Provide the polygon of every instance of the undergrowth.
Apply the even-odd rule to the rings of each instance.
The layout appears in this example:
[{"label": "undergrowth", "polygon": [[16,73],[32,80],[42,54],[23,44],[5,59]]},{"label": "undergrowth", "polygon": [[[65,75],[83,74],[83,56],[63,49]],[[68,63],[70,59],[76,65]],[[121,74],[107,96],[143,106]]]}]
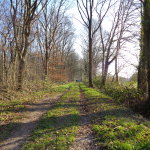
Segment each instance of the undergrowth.
[{"label": "undergrowth", "polygon": [[115,102],[123,104],[128,107],[132,109],[134,111],[142,115],[147,118],[149,117],[150,113],[149,107],[149,103],[146,101],[145,100],[144,95],[146,95],[146,93],[142,93],[141,91],[137,89],[137,83],[135,82],[127,82],[123,83],[119,83],[121,84],[115,83],[107,83],[105,87],[102,89],[101,90],[107,95],[111,96],[114,100]]},{"label": "undergrowth", "polygon": [[106,86],[104,88],[103,92],[107,93],[106,94],[111,96],[111,98],[112,96],[114,100],[121,103],[125,103],[129,105],[132,105],[138,101],[136,100],[142,100],[142,96],[140,92],[137,89],[137,87],[135,83],[131,82],[127,83],[129,82],[122,84],[114,83],[110,83],[106,84]]}]

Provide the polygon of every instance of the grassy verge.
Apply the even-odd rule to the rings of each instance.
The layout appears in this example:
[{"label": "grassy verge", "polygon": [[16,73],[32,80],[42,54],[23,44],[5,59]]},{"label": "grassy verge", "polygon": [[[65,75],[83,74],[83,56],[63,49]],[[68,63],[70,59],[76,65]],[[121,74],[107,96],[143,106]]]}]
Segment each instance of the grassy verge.
[{"label": "grassy verge", "polygon": [[43,117],[39,123],[38,127],[34,130],[28,142],[23,146],[23,150],[43,150],[47,149],[51,150],[55,149],[60,150],[65,150],[69,148],[71,144],[74,140],[75,134],[78,128],[79,119],[79,115],[78,106],[80,98],[79,88],[76,84],[72,84],[72,86],[68,92],[61,98],[60,102],[56,103],[51,110],[48,111]]},{"label": "grassy verge", "polygon": [[91,104],[90,107],[91,113],[95,114],[95,119],[93,122],[92,129],[95,133],[96,139],[100,146],[104,148],[104,149],[115,150],[149,150],[150,148],[150,123],[139,116],[135,114],[130,110],[120,105],[114,103],[111,99],[111,98],[93,89],[87,88],[85,85],[81,84],[81,88],[87,99],[88,101],[88,98]]},{"label": "grassy verge", "polygon": [[53,87],[49,86],[43,90],[35,91],[30,93],[28,92],[22,91],[24,92],[17,92],[11,91],[6,94],[11,94],[11,98],[6,100],[0,100],[0,137],[0,141],[3,140],[9,136],[11,131],[16,127],[18,126],[17,121],[25,116],[25,113],[22,111],[26,108],[26,104],[32,103],[49,97],[52,97],[57,94],[62,93],[68,88],[70,87],[70,83],[68,84],[57,86],[56,85]]}]

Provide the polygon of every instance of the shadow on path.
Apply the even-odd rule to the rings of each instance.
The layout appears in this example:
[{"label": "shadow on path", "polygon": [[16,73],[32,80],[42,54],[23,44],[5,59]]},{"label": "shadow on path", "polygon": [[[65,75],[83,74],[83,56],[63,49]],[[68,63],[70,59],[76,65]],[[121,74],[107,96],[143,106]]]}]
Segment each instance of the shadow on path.
[{"label": "shadow on path", "polygon": [[[0,131],[2,132],[6,132],[6,133],[8,136],[8,138],[1,142],[0,145],[0,150],[21,150],[20,145],[25,142],[27,138],[31,132],[37,125],[39,121],[43,114],[47,112],[49,110],[53,109],[53,104],[54,104],[59,100],[62,95],[59,95],[52,99],[47,99],[42,101],[42,103],[40,102],[37,104],[35,104],[29,105],[27,109],[25,109],[26,113],[26,114],[25,118],[23,118],[17,122],[12,122],[8,124],[0,126]],[[15,129],[11,132],[12,129],[11,128],[13,128]],[[10,131],[9,128],[11,129]]]}]

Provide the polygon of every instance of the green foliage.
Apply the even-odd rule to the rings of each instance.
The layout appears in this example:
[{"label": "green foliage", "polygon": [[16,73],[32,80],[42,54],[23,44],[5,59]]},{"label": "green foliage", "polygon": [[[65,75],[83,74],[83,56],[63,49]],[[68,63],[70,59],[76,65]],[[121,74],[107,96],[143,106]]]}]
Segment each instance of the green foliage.
[{"label": "green foliage", "polygon": [[[147,147],[148,149],[149,144],[150,134],[150,130],[148,126],[144,126],[142,123],[140,124],[130,119],[123,118],[119,119],[113,116],[106,116],[100,125],[94,125],[93,128],[94,131],[99,138],[98,139],[99,142],[104,142],[108,149],[113,150],[113,149],[118,150],[140,150],[144,148],[142,147]],[[150,127],[150,124],[149,125]]]},{"label": "green foliage", "polygon": [[93,84],[98,88],[100,88],[101,78],[100,76],[97,77],[93,79]]},{"label": "green foliage", "polygon": [[79,112],[77,107],[79,103],[80,97],[79,87],[75,84],[74,83],[70,84],[71,88],[70,89],[66,94],[62,96],[61,101],[55,104],[52,109],[48,111],[48,113],[44,115],[36,129],[33,131],[32,135],[27,143],[24,145],[23,150],[40,150],[45,149],[56,150],[64,150],[68,149],[75,138],[75,133],[77,132],[79,124]]},{"label": "green foliage", "polygon": [[67,89],[69,89],[72,85],[72,83],[67,83],[69,84],[58,85],[53,87],[53,91],[58,92],[63,92]]},{"label": "green foliage", "polygon": [[130,81],[134,82],[138,81],[137,80],[138,73],[136,72],[130,77]]},{"label": "green foliage", "polygon": [[128,82],[123,84],[114,83],[110,83],[106,85],[103,91],[106,94],[110,96],[116,101],[122,103],[133,104],[137,102],[137,100],[141,99],[142,95],[141,97],[141,93],[138,92],[136,85],[136,83],[132,82]]}]

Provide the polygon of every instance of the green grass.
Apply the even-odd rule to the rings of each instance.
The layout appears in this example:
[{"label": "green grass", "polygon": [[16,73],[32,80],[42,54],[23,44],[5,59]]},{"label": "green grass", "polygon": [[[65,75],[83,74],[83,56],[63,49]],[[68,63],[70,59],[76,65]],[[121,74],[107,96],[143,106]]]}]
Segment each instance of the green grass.
[{"label": "green grass", "polygon": [[67,90],[65,89],[69,89],[72,85],[74,83],[67,83],[69,84],[58,85],[54,87],[53,86],[53,91],[58,92],[63,92]]},{"label": "green grass", "polygon": [[149,126],[147,126],[142,123],[138,123],[138,122],[128,118],[127,119],[122,117],[122,118],[119,119],[113,115],[109,116],[105,116],[103,120],[100,124],[94,125],[93,126],[93,130],[94,130],[96,134],[98,139],[97,139],[100,143],[104,143],[104,144],[107,148],[111,150],[115,149],[120,150],[141,150],[145,148],[145,150],[148,149],[146,150],[150,149],[150,128],[149,130],[150,123]]},{"label": "green grass", "polygon": [[[131,110],[113,102],[110,97],[106,97],[108,96],[101,93],[100,92],[99,97],[96,90],[90,88],[86,88],[86,86],[82,84],[81,83],[81,88],[86,97],[90,104],[90,109],[94,116],[95,114],[95,119],[93,122],[92,129],[95,134],[97,143],[105,149],[112,150],[149,150],[150,148],[150,123],[134,113]],[[92,98],[95,97],[97,98]]]},{"label": "green grass", "polygon": [[47,112],[43,117],[39,123],[38,127],[34,130],[28,142],[23,146],[23,150],[43,150],[47,149],[52,150],[56,149],[59,150],[64,150],[69,149],[69,148],[75,137],[75,133],[77,132],[79,125],[79,113],[78,106],[80,98],[79,88],[76,84],[72,83],[71,86],[70,90],[61,98],[61,101],[54,105],[52,109]]},{"label": "green grass", "polygon": [[87,88],[84,84],[80,84],[81,89],[82,89],[85,96],[85,98],[91,99],[89,98],[93,99],[91,98],[106,98],[110,99],[112,98],[108,96],[103,94],[103,93],[100,92],[92,88]]},{"label": "green grass", "polygon": [[19,92],[13,91],[9,91],[5,94],[7,95],[9,94],[10,99],[0,99],[0,130],[1,132],[0,137],[0,141],[1,141],[8,137],[13,129],[16,127],[17,127],[17,121],[25,116],[25,113],[22,111],[26,108],[26,104],[29,104],[37,101],[41,101],[43,99],[55,96],[57,94],[62,93],[71,86],[71,82],[67,84],[54,86],[53,88],[50,84],[50,86],[42,90],[42,89],[30,92],[25,91]]}]

